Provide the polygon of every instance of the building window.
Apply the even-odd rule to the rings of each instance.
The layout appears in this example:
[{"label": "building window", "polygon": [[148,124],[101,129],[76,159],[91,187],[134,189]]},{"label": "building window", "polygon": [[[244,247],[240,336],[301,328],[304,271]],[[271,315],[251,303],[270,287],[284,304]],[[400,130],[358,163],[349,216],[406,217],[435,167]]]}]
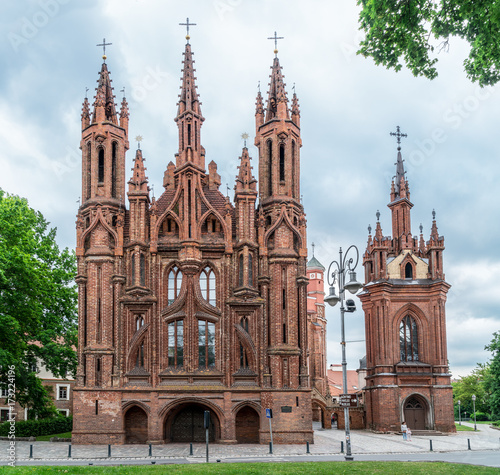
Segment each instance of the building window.
[{"label": "building window", "polygon": [[58,409],[58,413],[66,417],[70,416],[69,415],[69,409]]},{"label": "building window", "polygon": [[0,397],[3,398],[7,398],[8,396],[8,390],[5,388],[1,388],[0,391]]},{"label": "building window", "polygon": [[199,340],[198,349],[198,362],[200,368],[207,368],[215,366],[215,323],[209,322],[205,320],[198,320],[198,336]]},{"label": "building window", "polygon": [[116,199],[117,189],[116,191],[117,177],[117,142],[113,142],[112,145],[112,171],[111,175],[112,183],[112,197]]},{"label": "building window", "polygon": [[282,143],[280,146],[280,162],[279,160],[280,168],[280,181],[285,181],[285,147]]},{"label": "building window", "polygon": [[70,390],[69,385],[62,385],[58,384],[57,387],[57,400],[69,400],[69,392]]},{"label": "building window", "polygon": [[178,296],[181,288],[182,282],[182,272],[175,265],[170,271],[168,275],[168,292],[167,290],[168,298],[168,305],[172,304]]},{"label": "building window", "polygon": [[138,315],[136,318],[136,331],[138,331],[144,324],[144,319],[142,315]]},{"label": "building window", "polygon": [[98,181],[101,185],[104,181],[104,149],[100,147],[98,154]]},{"label": "building window", "polygon": [[175,367],[183,367],[183,320],[177,320],[168,324],[168,366]]},{"label": "building window", "polygon": [[244,278],[244,258],[243,254],[240,254],[239,259],[239,285],[242,286],[243,286]]},{"label": "building window", "polygon": [[251,253],[249,253],[248,258],[248,284],[253,287],[253,257]]},{"label": "building window", "polygon": [[141,253],[140,256],[140,284],[141,286],[145,286],[145,282],[146,266],[145,258],[144,254]]},{"label": "building window", "polygon": [[405,362],[414,361],[419,361],[418,350],[418,334],[417,325],[415,319],[408,315],[402,319],[400,326],[400,345],[401,361]]},{"label": "building window", "polygon": [[211,305],[216,306],[216,279],[214,271],[208,266],[201,271],[200,278],[200,287],[203,298]]},{"label": "building window", "polygon": [[405,279],[413,279],[413,268],[410,262],[408,262],[405,267]]},{"label": "building window", "polygon": [[9,420],[9,409],[3,408],[1,409],[0,410],[0,422],[4,422]]},{"label": "building window", "polygon": [[136,367],[139,367],[144,368],[144,341],[142,341],[138,349],[136,363]]}]

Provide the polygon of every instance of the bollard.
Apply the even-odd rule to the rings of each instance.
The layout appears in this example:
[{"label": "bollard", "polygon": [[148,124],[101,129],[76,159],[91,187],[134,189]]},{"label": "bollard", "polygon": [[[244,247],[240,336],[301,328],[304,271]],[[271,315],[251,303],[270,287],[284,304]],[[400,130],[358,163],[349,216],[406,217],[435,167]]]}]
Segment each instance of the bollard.
[{"label": "bollard", "polygon": [[344,453],[344,443],[345,442],[341,441],[341,448],[340,452],[343,453]]},{"label": "bollard", "polygon": [[432,440],[431,439],[429,440],[430,444],[430,451],[433,451]]},{"label": "bollard", "polygon": [[189,455],[192,456],[193,454],[193,445],[194,444],[190,443],[190,451]]},{"label": "bollard", "polygon": [[68,458],[71,458],[72,456],[71,454],[72,448],[71,444],[69,444],[68,449]]},{"label": "bollard", "polygon": [[152,445],[150,442],[149,447],[149,457],[153,456],[152,455]]},{"label": "bollard", "polygon": [[309,454],[310,454],[310,448],[308,440],[306,443],[306,453]]},{"label": "bollard", "polygon": [[269,454],[273,454],[273,447],[272,442],[269,442]]},{"label": "bollard", "polygon": [[30,444],[30,453],[29,458],[33,458],[33,446],[34,445]]},{"label": "bollard", "polygon": [[108,458],[112,457],[111,456],[111,444],[108,444]]},{"label": "bollard", "polygon": [[470,439],[466,439],[468,440],[468,450],[471,450]]}]

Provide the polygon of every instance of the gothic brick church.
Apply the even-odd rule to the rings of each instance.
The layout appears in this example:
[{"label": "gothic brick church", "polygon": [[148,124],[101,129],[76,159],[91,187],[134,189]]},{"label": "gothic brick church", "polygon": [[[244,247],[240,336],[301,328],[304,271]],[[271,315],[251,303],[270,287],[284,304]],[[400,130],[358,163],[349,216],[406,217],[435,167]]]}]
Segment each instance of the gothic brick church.
[{"label": "gothic brick church", "polygon": [[[266,105],[260,91],[257,96],[255,144],[259,151],[259,192],[247,147],[242,149],[233,203],[218,190],[221,182],[214,160],[206,164],[206,153],[201,137],[203,118],[195,80],[191,47],[187,35],[176,124],[179,132],[175,161],[167,164],[160,198],[151,197],[142,150],[136,150],[132,173],[127,176],[125,155],[129,147],[128,127],[129,111],[125,97],[117,113],[110,76],[104,55],[91,115],[89,100],[84,100],[82,116],[82,202],[77,214],[77,244],[79,303],[79,359],[74,396],[74,421],[73,439],[74,443],[154,443],[204,441],[203,413],[209,410],[211,417],[209,433],[211,441],[266,443],[270,438],[266,409],[273,409],[273,440],[278,443],[313,442],[312,404],[316,398],[316,407],[325,406],[325,317],[318,318],[324,329],[309,336],[307,304],[307,253],[305,212],[300,200],[300,112],[296,94],[289,102],[277,53],[273,62]],[[323,354],[309,355],[309,345]]]}]

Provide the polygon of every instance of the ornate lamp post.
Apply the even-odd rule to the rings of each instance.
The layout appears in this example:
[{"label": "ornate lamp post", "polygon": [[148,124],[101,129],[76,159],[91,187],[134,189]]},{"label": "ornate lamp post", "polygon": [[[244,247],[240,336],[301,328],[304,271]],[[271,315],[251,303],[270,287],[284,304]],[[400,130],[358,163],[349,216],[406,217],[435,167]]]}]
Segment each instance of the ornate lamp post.
[{"label": "ornate lamp post", "polygon": [[475,394],[472,394],[473,407],[474,415],[474,430],[477,431],[476,420],[476,415],[475,404],[476,398]]},{"label": "ornate lamp post", "polygon": [[[342,367],[343,377],[343,393],[348,395],[347,378],[347,368],[345,343],[344,312],[355,312],[355,305],[351,299],[346,302],[347,308],[344,307],[345,289],[354,295],[363,285],[356,281],[356,275],[355,270],[359,260],[359,252],[356,246],[352,245],[347,250],[343,256],[342,247],[339,252],[339,261],[332,261],[328,269],[329,296],[324,299],[333,308],[340,300],[341,324]],[[344,407],[346,450],[345,460],[353,460],[351,453],[350,428],[349,415],[349,407]],[[348,258],[348,255],[352,248],[356,254],[356,259],[355,263],[352,257]],[[335,289],[334,284],[338,281],[339,295],[335,295]],[[349,282],[345,283],[346,275],[349,271]],[[333,271],[331,271],[333,265]]]},{"label": "ornate lamp post", "polygon": [[461,401],[459,400],[456,402],[458,403],[459,415],[459,424],[461,427]]}]

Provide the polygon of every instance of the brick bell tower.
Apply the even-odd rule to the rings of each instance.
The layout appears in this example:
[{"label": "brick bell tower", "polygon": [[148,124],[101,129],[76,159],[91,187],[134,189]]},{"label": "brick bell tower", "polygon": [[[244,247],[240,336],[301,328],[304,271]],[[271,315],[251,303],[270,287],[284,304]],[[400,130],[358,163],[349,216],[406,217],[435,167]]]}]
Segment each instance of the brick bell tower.
[{"label": "brick bell tower", "polygon": [[377,431],[399,431],[401,423],[404,419],[412,430],[432,430],[446,432],[455,432],[451,384],[447,356],[445,308],[446,296],[450,286],[445,280],[442,257],[445,239],[438,234],[434,210],[430,239],[425,243],[420,224],[420,236],[413,236],[411,230],[411,207],[409,184],[405,177],[400,141],[407,134],[401,134],[398,126],[396,134],[398,145],[396,175],[392,182],[389,207],[392,217],[392,236],[383,236],[378,213],[375,234],[372,238],[370,226],[367,247],[363,261],[365,269],[365,288],[359,296],[365,313],[365,329],[367,352],[366,401],[367,427]]}]

